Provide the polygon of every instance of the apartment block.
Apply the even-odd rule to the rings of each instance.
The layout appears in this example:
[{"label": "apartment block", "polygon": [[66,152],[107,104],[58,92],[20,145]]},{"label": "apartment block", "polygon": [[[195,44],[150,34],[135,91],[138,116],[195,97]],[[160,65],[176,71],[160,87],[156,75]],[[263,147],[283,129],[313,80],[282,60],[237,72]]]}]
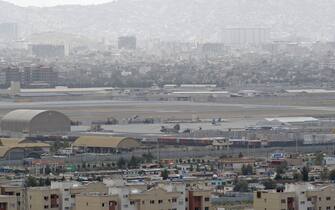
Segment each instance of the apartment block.
[{"label": "apartment block", "polygon": [[0,192],[2,196],[7,196],[16,197],[16,209],[19,210],[25,210],[26,202],[26,191],[24,187],[18,186],[7,186],[5,185],[0,187]]},{"label": "apartment block", "polygon": [[16,196],[0,195],[0,210],[15,210],[19,209],[17,207],[17,200]]},{"label": "apartment block", "polygon": [[335,209],[335,189],[334,185],[321,186],[317,186],[310,184],[290,184],[285,186],[285,189],[281,190],[258,191],[254,193],[254,209],[257,210],[331,210]]},{"label": "apartment block", "polygon": [[119,199],[118,195],[109,195],[101,193],[84,193],[78,195],[75,200],[76,200],[76,210],[120,210],[119,203]]},{"label": "apartment block", "polygon": [[47,210],[45,209],[52,210],[60,210],[61,208],[61,198],[59,189],[52,189],[49,187],[33,187],[27,189],[27,210]]}]

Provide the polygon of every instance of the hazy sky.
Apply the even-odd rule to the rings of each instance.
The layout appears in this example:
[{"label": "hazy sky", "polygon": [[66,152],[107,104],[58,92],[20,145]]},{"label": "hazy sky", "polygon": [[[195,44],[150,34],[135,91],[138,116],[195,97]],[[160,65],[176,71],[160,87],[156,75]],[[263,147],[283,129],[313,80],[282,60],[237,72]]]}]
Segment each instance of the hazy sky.
[{"label": "hazy sky", "polygon": [[60,5],[69,4],[82,4],[80,5],[96,4],[103,3],[113,1],[111,0],[5,0],[5,1],[13,3],[17,5],[24,6],[37,6],[41,7],[50,6]]}]

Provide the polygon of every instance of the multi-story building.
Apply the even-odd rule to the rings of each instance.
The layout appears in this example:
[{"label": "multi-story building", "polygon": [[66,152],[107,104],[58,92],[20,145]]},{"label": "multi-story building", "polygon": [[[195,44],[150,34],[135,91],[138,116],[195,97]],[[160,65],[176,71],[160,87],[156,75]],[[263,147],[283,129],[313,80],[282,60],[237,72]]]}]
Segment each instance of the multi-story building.
[{"label": "multi-story building", "polygon": [[335,188],[333,185],[323,186],[316,186],[309,184],[291,184],[285,186],[285,189],[281,190],[258,191],[254,193],[254,209],[257,210],[321,210],[330,210],[335,208],[335,195],[334,197]]},{"label": "multi-story building", "polygon": [[8,87],[11,83],[12,82],[19,82],[25,87],[38,84],[43,84],[46,86],[53,86],[57,85],[58,79],[58,72],[53,69],[52,67],[48,66],[33,66],[29,67],[24,67],[22,70],[16,67],[9,67],[1,69],[0,70],[0,86],[4,87]]},{"label": "multi-story building", "polygon": [[11,82],[16,81],[20,81],[21,77],[19,68],[13,67],[8,67],[4,69],[1,69],[0,72],[0,86],[9,86]]},{"label": "multi-story building", "polygon": [[52,67],[48,66],[33,66],[31,67],[25,67],[21,73],[21,84],[25,86],[33,85],[35,83],[45,83],[49,85],[49,86],[53,86],[57,84],[58,80],[58,72],[53,69]]},{"label": "multi-story building", "polygon": [[[18,186],[2,185],[0,188],[0,192],[2,196],[15,196],[16,198],[16,210],[25,210],[26,202],[26,191],[24,187]],[[12,199],[11,197],[10,199]]]},{"label": "multi-story building", "polygon": [[52,182],[51,185],[51,189],[58,189],[60,194],[60,204],[61,202],[60,209],[63,210],[75,210],[76,208],[76,197],[82,193],[90,193],[107,194],[108,190],[105,184],[97,182],[98,183],[91,183],[87,185],[82,185],[81,183],[73,181],[69,181],[67,182]]},{"label": "multi-story building", "polygon": [[197,185],[198,183],[188,185],[180,182],[165,182],[157,183],[153,186],[149,187],[145,184],[131,184],[121,181],[109,180],[105,180],[105,182],[109,188],[109,195],[119,195],[118,202],[121,210],[154,210],[158,209],[167,210],[210,210],[211,206],[211,191],[209,187],[203,188],[204,185]]},{"label": "multi-story building", "polygon": [[76,205],[77,203],[76,209],[79,210],[118,210],[122,209],[119,205],[119,199],[118,195],[109,195],[101,193],[85,193],[78,195],[76,198]]},{"label": "multi-story building", "polygon": [[211,210],[211,190],[204,189],[202,185],[187,185],[182,182],[157,182],[149,184],[144,182],[134,183],[128,183],[122,180],[113,180],[104,180],[105,183],[97,182],[93,182],[86,185],[74,181],[54,182],[48,187],[30,187],[10,186],[4,185],[0,187],[1,192],[0,199],[0,210],[93,210],[158,210]]},{"label": "multi-story building", "polygon": [[60,210],[61,208],[61,194],[59,189],[52,189],[49,187],[32,187],[27,189],[27,210],[46,210],[44,209],[53,210]]},{"label": "multi-story building", "polygon": [[15,210],[19,209],[17,207],[17,200],[16,196],[0,195],[0,210]]}]

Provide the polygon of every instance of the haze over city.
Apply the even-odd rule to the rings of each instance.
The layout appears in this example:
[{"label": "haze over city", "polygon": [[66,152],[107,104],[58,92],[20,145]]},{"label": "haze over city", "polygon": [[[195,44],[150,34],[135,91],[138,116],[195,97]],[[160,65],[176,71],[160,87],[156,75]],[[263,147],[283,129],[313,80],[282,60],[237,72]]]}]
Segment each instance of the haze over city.
[{"label": "haze over city", "polygon": [[19,6],[28,7],[26,6],[45,7],[57,6],[66,5],[89,5],[100,4],[110,2],[113,0],[5,0],[8,2],[15,4]]},{"label": "haze over city", "polygon": [[335,208],[335,88],[335,0],[251,0],[86,0],[58,1],[24,0],[0,1],[0,210],[196,210],[330,210]]}]

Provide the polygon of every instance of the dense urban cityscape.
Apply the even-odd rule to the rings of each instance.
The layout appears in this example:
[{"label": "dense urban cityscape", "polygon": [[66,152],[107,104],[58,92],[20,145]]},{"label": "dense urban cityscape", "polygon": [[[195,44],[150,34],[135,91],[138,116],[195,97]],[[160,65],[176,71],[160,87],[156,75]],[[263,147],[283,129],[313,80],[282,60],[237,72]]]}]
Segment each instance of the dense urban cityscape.
[{"label": "dense urban cityscape", "polygon": [[0,210],[254,210],[335,210],[335,123],[335,23],[332,17],[335,0],[321,2],[305,0],[300,3],[271,0],[267,1],[169,0],[159,3],[153,0],[121,0],[93,5],[20,6],[0,0]]}]

